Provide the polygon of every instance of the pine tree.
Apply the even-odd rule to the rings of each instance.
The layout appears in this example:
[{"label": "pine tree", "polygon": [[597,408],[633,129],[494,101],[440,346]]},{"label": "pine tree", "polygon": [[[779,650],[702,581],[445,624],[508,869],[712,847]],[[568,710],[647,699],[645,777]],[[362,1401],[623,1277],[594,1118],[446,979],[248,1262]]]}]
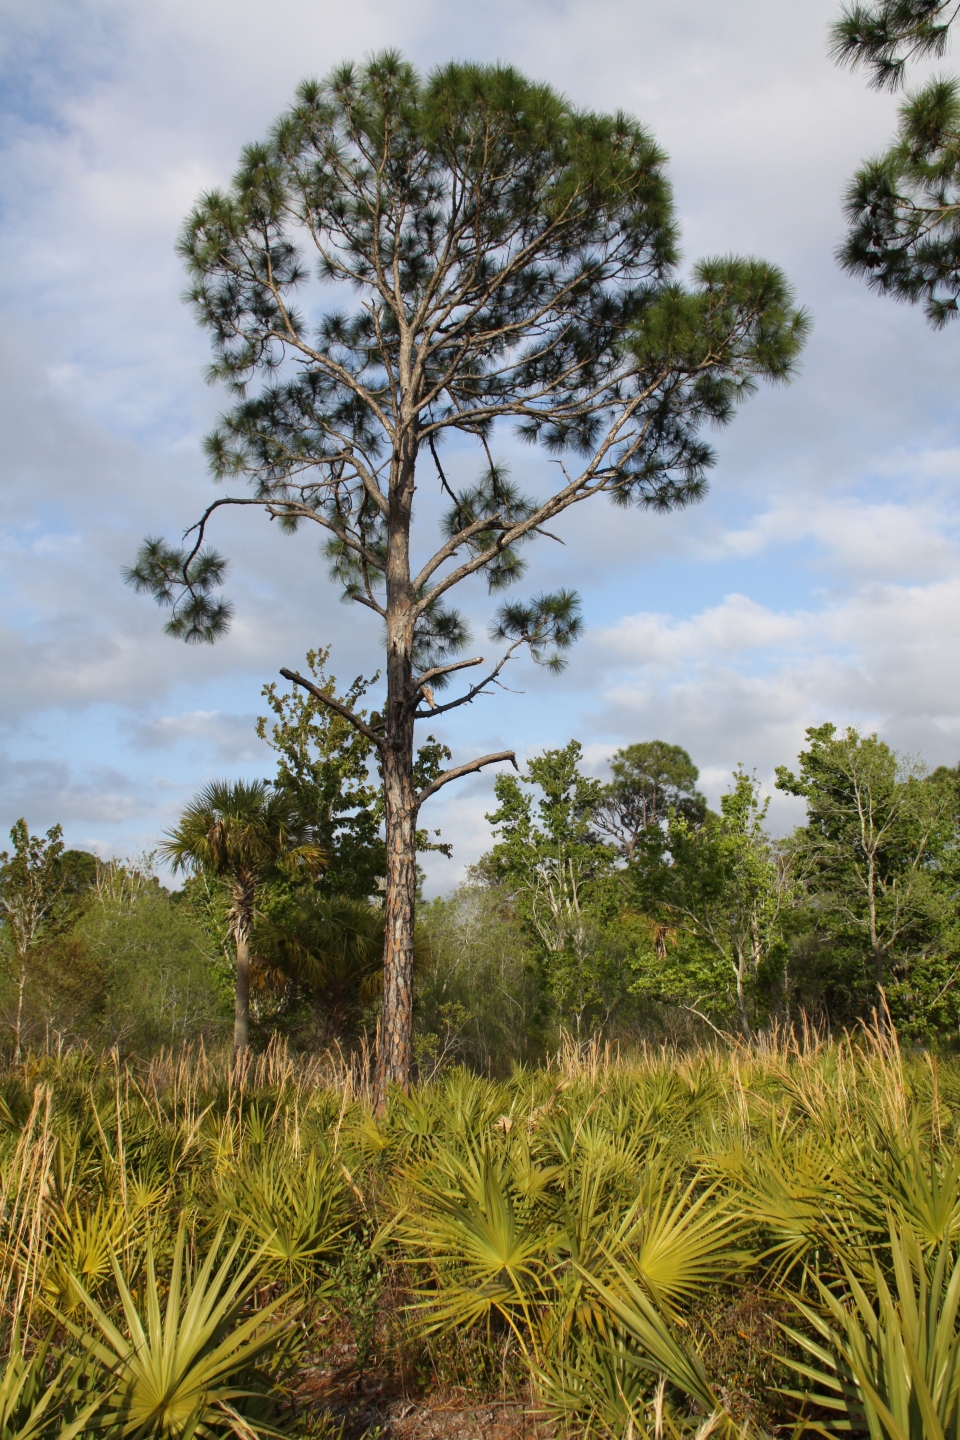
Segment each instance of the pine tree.
[{"label": "pine tree", "polygon": [[[482,657],[455,658],[468,643],[467,627],[449,600],[456,585],[478,575],[494,594],[522,578],[524,548],[569,507],[596,496],[665,512],[701,498],[712,453],[700,433],[705,422],[726,422],[758,378],[787,379],[807,326],[781,273],[760,261],[729,258],[702,262],[686,288],[676,275],[676,231],[663,154],[643,127],[627,116],[586,113],[510,68],[452,63],[423,78],[394,53],[305,84],[264,143],[248,146],[230,189],[205,195],[187,222],[180,246],[192,278],[191,300],[215,347],[212,373],[237,399],[207,443],[215,479],[245,478],[251,493],[224,496],[208,506],[184,547],[148,540],[128,578],[171,609],[168,631],[188,641],[213,641],[229,626],[230,606],[219,594],[226,562],[205,544],[209,522],[221,506],[256,506],[287,530],[314,523],[326,537],[331,575],[384,629],[386,695],[382,710],[365,719],[289,668],[280,672],[343,716],[377,748],[384,784],[386,864],[384,985],[378,1091],[411,1078],[416,819],[424,802],[457,777],[514,757],[503,751],[451,767],[416,788],[414,727],[469,702],[495,684],[509,658],[522,649],[557,671],[580,626],[578,599],[569,589],[501,606],[491,630],[502,651],[459,696],[435,699],[455,674],[485,663]],[[523,493],[493,456],[492,443],[504,423],[551,457],[536,496]],[[442,465],[441,446],[453,435],[477,446],[479,473],[476,483],[454,488]],[[414,492],[431,477],[448,503],[436,547],[413,521]],[[324,288],[317,306],[298,308],[295,296],[311,274],[310,251]]]},{"label": "pine tree", "polygon": [[[912,303],[923,303],[928,320],[939,329],[957,313],[960,299],[960,89],[954,79],[936,77],[906,99],[900,108],[898,132],[886,152],[867,161],[856,173],[847,190],[845,208],[850,230],[837,255],[843,268],[866,279],[871,288]],[[857,3],[845,9],[832,30],[832,50],[839,63],[867,67],[873,88],[895,90],[903,86],[908,60],[944,53],[951,25],[960,10],[957,0],[877,0],[872,4]]]}]

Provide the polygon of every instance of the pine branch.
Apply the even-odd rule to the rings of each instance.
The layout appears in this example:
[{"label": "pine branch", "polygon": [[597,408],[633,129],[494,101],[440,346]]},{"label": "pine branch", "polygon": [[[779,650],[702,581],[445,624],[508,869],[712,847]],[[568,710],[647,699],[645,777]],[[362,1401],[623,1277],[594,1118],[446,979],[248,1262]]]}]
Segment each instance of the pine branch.
[{"label": "pine branch", "polygon": [[415,803],[418,808],[443,786],[465,775],[476,772],[488,765],[509,760],[515,770],[519,770],[514,751],[504,751],[485,756],[444,772],[427,786],[417,795]]},{"label": "pine branch", "polygon": [[279,673],[295,685],[300,685],[318,700],[350,723],[362,734],[379,748],[383,745],[383,738],[359,716],[346,705],[332,697],[303,676],[286,668],[281,668]]}]

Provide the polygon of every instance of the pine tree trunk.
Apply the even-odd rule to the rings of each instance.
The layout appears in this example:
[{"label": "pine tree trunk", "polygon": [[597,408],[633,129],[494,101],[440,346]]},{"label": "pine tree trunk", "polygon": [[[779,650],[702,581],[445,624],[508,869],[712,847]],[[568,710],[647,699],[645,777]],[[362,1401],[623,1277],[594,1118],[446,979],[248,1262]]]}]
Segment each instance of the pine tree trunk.
[{"label": "pine tree trunk", "polygon": [[394,1083],[406,1090],[412,1079],[413,987],[413,950],[416,886],[416,830],[417,810],[413,779],[415,694],[413,675],[413,625],[410,612],[414,602],[409,565],[409,536],[417,443],[408,437],[406,454],[397,458],[391,480],[386,577],[387,619],[387,696],[385,716],[385,742],[381,749],[384,789],[386,856],[384,984],[375,1096],[378,1112],[383,1112],[389,1087]]},{"label": "pine tree trunk", "polygon": [[235,1000],[234,1051],[237,1055],[247,1048],[249,1043],[249,979],[250,961],[249,938],[245,931],[237,934],[236,945],[236,979]]},{"label": "pine tree trunk", "polygon": [[412,777],[412,734],[410,748],[403,753],[389,752],[384,758],[384,784],[386,819],[386,865],[384,987],[376,1091],[377,1108],[382,1111],[390,1085],[395,1084],[408,1089],[412,1073],[413,989],[413,948],[416,884],[415,811]]}]

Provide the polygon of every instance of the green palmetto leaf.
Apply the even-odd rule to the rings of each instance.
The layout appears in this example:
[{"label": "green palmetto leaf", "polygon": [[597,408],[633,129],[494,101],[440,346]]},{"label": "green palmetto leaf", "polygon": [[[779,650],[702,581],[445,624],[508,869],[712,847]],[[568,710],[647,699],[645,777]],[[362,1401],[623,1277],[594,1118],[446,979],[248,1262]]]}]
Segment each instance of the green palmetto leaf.
[{"label": "green palmetto leaf", "polygon": [[807,1383],[805,1389],[785,1392],[799,1399],[813,1402],[839,1417],[835,1429],[866,1429],[877,1440],[956,1440],[960,1433],[960,1336],[957,1331],[960,1308],[960,1263],[948,1242],[942,1243],[934,1257],[925,1254],[918,1238],[890,1214],[889,1242],[893,1265],[892,1288],[883,1267],[875,1259],[870,1276],[858,1275],[845,1263],[846,1295],[839,1296],[821,1281],[816,1281],[821,1307],[815,1308],[796,1297],[794,1304],[809,1328],[806,1333],[784,1326],[789,1337],[814,1363],[784,1360]]},{"label": "green palmetto leaf", "polygon": [[[735,1434],[739,1429],[712,1388],[702,1361],[693,1344],[685,1341],[655,1293],[642,1285],[608,1254],[607,1275],[603,1280],[578,1265],[579,1276],[598,1303],[603,1319],[583,1337],[577,1335],[573,1353],[541,1369],[538,1379],[556,1394],[566,1390],[571,1399],[581,1392],[580,1412],[586,1411],[609,1434],[645,1433],[641,1416],[646,1401],[654,1401],[656,1434],[668,1433]],[[664,1389],[668,1386],[692,1403],[708,1418],[693,1427],[674,1408],[664,1404]]]},{"label": "green palmetto leaf", "polygon": [[416,1211],[401,1221],[397,1229],[411,1259],[427,1263],[433,1275],[434,1288],[420,1290],[419,1306],[431,1311],[431,1329],[453,1324],[469,1326],[486,1320],[496,1310],[510,1323],[525,1349],[529,1339],[531,1306],[545,1299],[545,1282],[552,1235],[511,1175],[509,1161],[479,1147],[466,1149],[462,1157],[448,1150],[435,1157],[430,1167],[411,1180],[419,1201]]},{"label": "green palmetto leaf", "polygon": [[88,1333],[67,1319],[67,1329],[83,1344],[93,1369],[108,1389],[105,1423],[120,1436],[148,1440],[197,1440],[243,1428],[243,1410],[262,1393],[253,1384],[255,1363],[278,1349],[288,1328],[275,1314],[290,1297],[282,1296],[244,1316],[244,1308],[260,1277],[260,1254],[237,1266],[243,1236],[239,1236],[221,1257],[222,1232],[216,1237],[200,1267],[193,1272],[186,1251],[186,1232],[182,1224],[177,1234],[165,1304],[158,1284],[151,1246],[147,1250],[140,1304],[113,1256],[114,1280],[120,1301],[123,1328],[76,1282],[94,1329]]},{"label": "green palmetto leaf", "polygon": [[937,1155],[932,1147],[924,1147],[915,1131],[904,1144],[890,1143],[876,1185],[878,1201],[894,1208],[925,1249],[936,1249],[945,1241],[955,1241],[960,1233],[960,1156],[953,1154]]},{"label": "green palmetto leaf", "polygon": [[62,1360],[51,1377],[48,1371],[49,1337],[27,1359],[22,1352],[19,1328],[15,1325],[8,1352],[0,1378],[0,1440],[71,1440],[86,1428],[104,1401],[100,1392],[91,1398],[83,1389],[84,1367],[81,1360]]},{"label": "green palmetto leaf", "polygon": [[352,1214],[343,1168],[334,1155],[320,1156],[313,1149],[303,1158],[294,1157],[284,1146],[276,1145],[265,1149],[253,1162],[238,1164],[221,1188],[220,1210],[240,1222],[261,1242],[261,1254],[266,1265],[304,1273],[334,1253],[350,1225]]},{"label": "green palmetto leaf", "polygon": [[120,1200],[109,1201],[102,1198],[96,1203],[83,1206],[77,1202],[54,1212],[50,1229],[51,1263],[45,1276],[43,1287],[49,1297],[57,1296],[56,1303],[70,1314],[82,1303],[76,1281],[88,1291],[93,1291],[111,1276],[114,1255],[124,1249],[129,1250],[131,1240],[137,1238],[136,1214]]},{"label": "green palmetto leaf", "polygon": [[665,1165],[658,1173],[652,1173],[639,1200],[607,1242],[627,1271],[636,1273],[645,1284],[670,1303],[697,1298],[708,1287],[720,1283],[727,1275],[751,1262],[749,1254],[739,1246],[744,1237],[744,1224],[732,1210],[731,1202],[719,1200],[716,1185],[702,1190],[696,1177],[685,1188],[673,1177],[673,1167]]}]

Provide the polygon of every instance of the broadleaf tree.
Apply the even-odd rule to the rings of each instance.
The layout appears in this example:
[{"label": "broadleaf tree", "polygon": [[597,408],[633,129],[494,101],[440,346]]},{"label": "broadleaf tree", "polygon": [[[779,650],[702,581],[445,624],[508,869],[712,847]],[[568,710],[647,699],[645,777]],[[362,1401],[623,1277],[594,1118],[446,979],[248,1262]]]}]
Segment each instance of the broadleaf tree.
[{"label": "broadleaf tree", "polygon": [[793,887],[788,858],[771,843],[764,827],[769,800],[761,800],[758,781],[741,767],[734,772],[729,790],[721,796],[720,814],[691,815],[678,806],[664,827],[650,826],[643,832],[631,869],[631,879],[644,913],[665,924],[659,967],[638,978],[637,989],[676,1001],[713,1023],[699,1008],[706,1003],[721,1017],[734,1013],[743,1038],[750,1044],[755,1038],[758,987],[783,949],[783,917],[792,900]]},{"label": "broadleaf tree", "polygon": [[[423,78],[395,53],[305,83],[264,142],[246,147],[231,187],[204,195],[186,223],[180,246],[191,277],[190,299],[213,344],[212,378],[226,383],[235,401],[207,442],[215,480],[244,480],[249,489],[213,500],[181,544],[147,540],[127,578],[171,609],[168,632],[189,641],[213,641],[228,628],[232,607],[220,594],[227,563],[206,541],[220,507],[257,506],[283,529],[319,526],[334,580],[384,628],[385,699],[374,717],[338,709],[377,749],[384,780],[386,914],[379,1092],[411,1077],[416,828],[421,805],[451,780],[513,757],[508,750],[451,766],[418,789],[414,783],[414,729],[489,691],[518,650],[557,670],[580,627],[578,599],[569,589],[502,606],[492,621],[495,658],[457,658],[468,642],[467,626],[450,601],[455,587],[478,576],[495,595],[524,575],[523,549],[570,507],[604,494],[616,503],[667,512],[701,498],[712,455],[702,427],[727,421],[758,380],[789,377],[808,324],[781,272],[760,260],[725,258],[700,262],[688,286],[678,277],[675,221],[663,154],[644,127],[626,115],[585,112],[509,67],[450,63]],[[492,451],[505,424],[548,457],[534,494],[522,492]],[[476,483],[452,483],[441,451],[452,437],[477,449]],[[447,508],[433,543],[413,512],[417,487],[436,486]],[[437,694],[471,666],[481,677],[446,701]],[[330,706],[309,679],[285,667],[280,672]]]},{"label": "broadleaf tree", "polygon": [[807,824],[796,831],[790,847],[813,913],[834,947],[848,953],[853,971],[883,1022],[891,990],[911,996],[913,1015],[896,1013],[894,1019],[923,1024],[956,985],[955,944],[955,850],[957,799],[955,778],[942,771],[929,778],[917,760],[900,756],[875,735],[862,735],[852,727],[838,733],[833,723],[807,729],[808,748],[799,755],[798,773],[777,767],[777,788],[807,800]]},{"label": "broadleaf tree", "polygon": [[617,917],[621,892],[614,868],[615,851],[595,831],[594,814],[602,793],[602,782],[581,773],[582,746],[574,739],[561,749],[547,749],[527,762],[522,775],[502,774],[496,780],[497,809],[487,816],[497,841],[478,867],[479,874],[511,896],[514,910],[539,952],[542,977],[561,1017],[580,1039],[591,1011],[608,1019],[622,992],[619,955],[612,953],[605,931]]},{"label": "broadleaf tree", "polygon": [[55,825],[43,837],[31,835],[25,819],[21,817],[9,831],[14,851],[0,853],[0,915],[12,955],[17,1000],[13,1025],[15,1057],[18,1061],[21,1056],[24,997],[30,966],[38,945],[54,920],[64,888],[62,827]]},{"label": "broadleaf tree", "polygon": [[[880,292],[908,302],[923,304],[929,322],[940,328],[957,313],[960,300],[960,88],[954,79],[937,75],[904,100],[900,108],[898,130],[888,150],[862,164],[847,188],[845,208],[849,229],[838,255],[842,266]],[[867,68],[873,88],[897,90],[903,85],[909,60],[944,55],[951,25],[960,11],[958,0],[875,0],[846,6],[831,32],[833,53],[840,63]]]}]

